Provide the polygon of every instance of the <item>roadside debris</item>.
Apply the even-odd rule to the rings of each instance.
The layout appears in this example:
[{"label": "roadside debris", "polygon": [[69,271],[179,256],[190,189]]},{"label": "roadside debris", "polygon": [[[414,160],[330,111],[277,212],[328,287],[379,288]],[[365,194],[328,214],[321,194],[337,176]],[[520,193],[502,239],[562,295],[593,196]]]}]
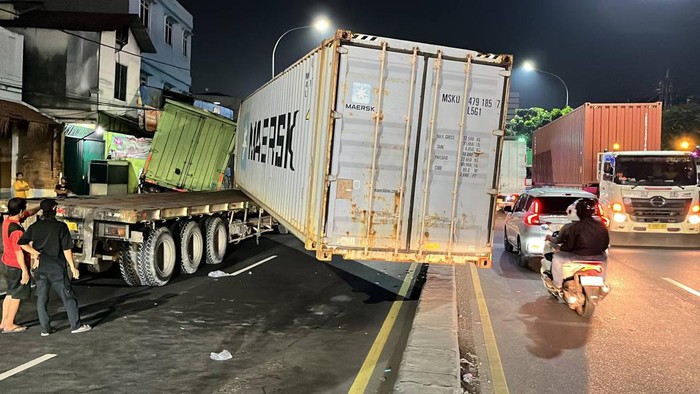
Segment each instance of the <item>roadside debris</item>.
[{"label": "roadside debris", "polygon": [[225,361],[233,358],[232,354],[227,350],[223,350],[223,351],[219,353],[211,352],[210,355],[210,359],[214,360],[215,361]]},{"label": "roadside debris", "polygon": [[209,272],[208,276],[214,278],[218,278],[222,277],[233,276],[233,275],[220,270],[216,270],[216,271]]}]

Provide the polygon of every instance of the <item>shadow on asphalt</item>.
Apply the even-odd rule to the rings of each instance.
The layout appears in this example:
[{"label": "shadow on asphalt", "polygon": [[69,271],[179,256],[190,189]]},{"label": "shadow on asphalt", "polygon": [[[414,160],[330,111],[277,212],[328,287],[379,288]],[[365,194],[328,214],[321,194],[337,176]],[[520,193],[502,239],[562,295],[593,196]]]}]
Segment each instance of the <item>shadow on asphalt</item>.
[{"label": "shadow on asphalt", "polygon": [[518,318],[526,327],[526,335],[533,342],[526,347],[532,354],[540,358],[551,359],[558,357],[566,350],[581,348],[586,345],[589,336],[590,324],[584,322],[581,317],[565,305],[560,303],[550,295],[539,297],[536,301],[523,304],[520,309]]},{"label": "shadow on asphalt", "polygon": [[538,273],[540,268],[540,258],[534,258],[530,259],[529,267],[525,268],[521,267],[517,264],[517,255],[511,253],[503,252],[500,257],[497,264],[498,269],[497,271],[498,275],[510,279],[519,279],[532,280],[533,278],[532,273]]}]

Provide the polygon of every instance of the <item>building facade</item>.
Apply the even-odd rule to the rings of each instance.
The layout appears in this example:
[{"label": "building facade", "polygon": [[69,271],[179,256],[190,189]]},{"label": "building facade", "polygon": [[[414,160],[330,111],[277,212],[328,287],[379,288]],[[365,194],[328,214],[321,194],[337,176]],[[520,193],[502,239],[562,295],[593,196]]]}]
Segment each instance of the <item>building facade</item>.
[{"label": "building facade", "polygon": [[155,53],[148,53],[143,55],[141,67],[141,83],[147,86],[184,93],[189,93],[191,84],[190,66],[191,62],[191,46],[193,27],[193,17],[186,9],[175,0],[130,0],[130,12],[138,15],[141,22],[146,29],[156,49]]}]

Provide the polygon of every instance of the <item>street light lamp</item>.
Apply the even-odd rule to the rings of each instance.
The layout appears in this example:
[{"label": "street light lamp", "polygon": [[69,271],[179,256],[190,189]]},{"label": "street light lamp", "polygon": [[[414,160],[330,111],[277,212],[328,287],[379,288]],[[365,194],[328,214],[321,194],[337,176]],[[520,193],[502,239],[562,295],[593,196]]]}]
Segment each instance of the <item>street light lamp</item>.
[{"label": "street light lamp", "polygon": [[293,31],[305,29],[312,28],[320,32],[326,31],[330,26],[330,21],[324,17],[320,17],[315,20],[313,24],[305,26],[296,27],[288,30],[281,35],[276,42],[273,48],[272,57],[272,70],[271,75],[273,79],[275,75],[275,55],[276,49],[279,43],[284,36]]},{"label": "street light lamp", "polygon": [[526,71],[530,72],[535,71],[550,75],[558,79],[564,86],[566,93],[566,107],[568,107],[569,103],[569,95],[568,88],[566,84],[562,78],[555,74],[536,68],[535,64],[531,61],[525,61],[523,64],[522,68]]}]

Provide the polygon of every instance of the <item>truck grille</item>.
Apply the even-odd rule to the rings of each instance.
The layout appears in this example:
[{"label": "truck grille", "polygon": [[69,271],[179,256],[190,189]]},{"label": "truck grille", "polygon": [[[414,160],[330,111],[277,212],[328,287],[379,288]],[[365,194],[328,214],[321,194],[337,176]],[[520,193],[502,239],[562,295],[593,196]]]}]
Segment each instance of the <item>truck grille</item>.
[{"label": "truck grille", "polygon": [[662,199],[659,197],[653,197],[651,198],[632,198],[630,204],[625,204],[626,210],[634,221],[652,223],[679,223],[684,222],[689,211],[693,199]]}]

